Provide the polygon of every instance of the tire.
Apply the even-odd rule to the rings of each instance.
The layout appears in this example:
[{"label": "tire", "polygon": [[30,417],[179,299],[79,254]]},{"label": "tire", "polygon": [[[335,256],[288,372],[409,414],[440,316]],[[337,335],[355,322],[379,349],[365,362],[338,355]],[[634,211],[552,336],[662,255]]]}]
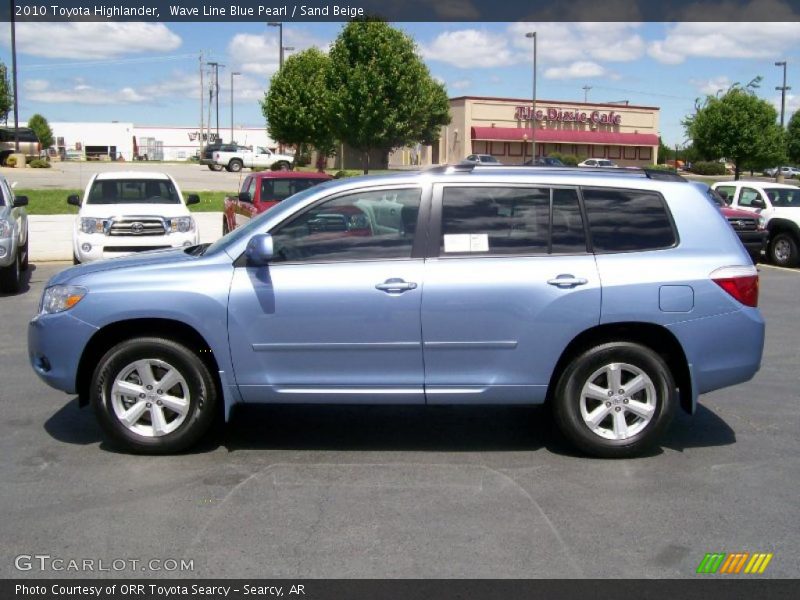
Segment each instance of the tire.
[{"label": "tire", "polygon": [[228,165],[227,170],[230,172],[235,172],[233,173],[239,172],[242,170],[243,164],[241,161],[237,160],[231,160]]},{"label": "tire", "polygon": [[19,292],[21,288],[21,267],[20,252],[18,251],[12,264],[5,267],[0,268],[0,292],[14,294]]},{"label": "tire", "polygon": [[[554,416],[561,431],[575,446],[587,454],[603,458],[624,458],[638,455],[655,445],[667,428],[675,411],[675,384],[668,367],[660,356],[645,346],[627,342],[611,342],[594,347],[575,358],[560,377],[554,397]],[[616,382],[608,381],[614,371],[619,374],[619,390],[642,376],[643,387],[629,396],[615,388],[610,396],[609,389]],[[595,415],[595,427],[590,426],[588,419]],[[597,387],[589,388],[592,383]]]},{"label": "tire", "polygon": [[[27,237],[25,243],[20,250],[21,254],[20,269],[22,271],[27,271],[29,266],[29,237]],[[28,236],[30,235],[28,232]]]},{"label": "tire", "polygon": [[798,250],[798,242],[794,235],[784,232],[776,235],[769,243],[769,253],[771,261],[777,266],[786,267],[793,267],[797,266],[800,259],[800,253]]},{"label": "tire", "polygon": [[279,161],[279,162],[275,164],[275,169],[273,170],[284,171],[288,171],[292,169],[291,164],[285,161]]},{"label": "tire", "polygon": [[211,170],[217,172],[222,170],[222,165],[210,164],[208,165],[207,165],[210,171]]},{"label": "tire", "polygon": [[[198,356],[182,344],[158,337],[141,337],[125,341],[112,348],[103,356],[94,372],[91,384],[91,402],[103,430],[114,444],[128,451],[143,454],[166,454],[180,452],[192,446],[206,433],[213,421],[217,399],[217,388],[208,367]],[[159,389],[158,385],[168,376],[175,382],[169,389]],[[120,417],[127,412],[132,420],[128,425]],[[129,394],[119,391],[121,382]]]},{"label": "tire", "polygon": [[76,254],[74,252],[73,255],[72,259],[73,265],[77,265],[81,264],[81,263]]}]

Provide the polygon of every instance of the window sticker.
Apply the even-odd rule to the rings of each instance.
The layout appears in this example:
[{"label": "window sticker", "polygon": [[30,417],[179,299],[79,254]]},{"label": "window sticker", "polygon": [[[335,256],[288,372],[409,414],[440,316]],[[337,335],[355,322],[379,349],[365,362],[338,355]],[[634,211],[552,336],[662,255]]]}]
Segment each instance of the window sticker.
[{"label": "window sticker", "polygon": [[444,235],[444,249],[445,253],[458,253],[485,252],[489,252],[488,234],[484,233],[476,234],[448,234]]}]

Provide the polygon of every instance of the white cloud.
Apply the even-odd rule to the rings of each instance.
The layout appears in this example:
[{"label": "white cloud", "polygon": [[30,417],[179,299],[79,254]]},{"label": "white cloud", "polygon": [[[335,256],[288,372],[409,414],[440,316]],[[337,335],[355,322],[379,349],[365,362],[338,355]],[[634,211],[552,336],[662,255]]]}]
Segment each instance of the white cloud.
[{"label": "white cloud", "polygon": [[440,33],[430,44],[420,44],[420,50],[424,59],[444,62],[461,68],[487,68],[505,66],[520,62],[525,59],[520,54],[513,51],[508,45],[507,36],[476,29],[467,29]]},{"label": "white cloud", "polygon": [[[279,44],[277,31],[270,28],[262,34],[249,34],[241,33],[234,35],[228,45],[228,53],[231,63],[237,71],[270,77],[277,71],[279,64]],[[316,47],[325,52],[329,50],[330,42],[313,36],[305,30],[296,28],[284,29],[283,46],[295,48],[293,52],[301,51],[311,47]],[[285,58],[293,53],[285,51]]]},{"label": "white cloud", "polygon": [[76,80],[69,86],[58,89],[53,89],[48,82],[41,80],[34,80],[33,90],[26,84],[26,100],[47,103],[59,103],[95,105],[131,104],[144,102],[148,99],[129,86],[117,90],[95,87],[84,83],[80,80]]},{"label": "white cloud", "polygon": [[679,64],[691,57],[704,57],[730,59],[769,59],[781,57],[785,54],[788,48],[796,45],[800,36],[800,22],[685,22],[669,26],[664,38],[650,43],[647,52],[654,59],[665,64]]},{"label": "white cloud", "polygon": [[472,81],[469,79],[460,79],[451,82],[448,87],[454,90],[463,90],[468,88],[472,85]]},{"label": "white cloud", "polygon": [[580,79],[598,77],[606,75],[607,71],[599,64],[589,61],[578,61],[565,66],[552,67],[545,70],[544,77],[551,79]]},{"label": "white cloud", "polygon": [[31,92],[44,91],[49,86],[49,82],[45,80],[37,79],[32,79],[23,81],[23,89]]},{"label": "white cloud", "polygon": [[732,83],[728,77],[723,75],[723,76],[714,77],[708,80],[689,80],[702,94],[711,95],[716,95],[721,90],[725,91],[730,87]]},{"label": "white cloud", "polygon": [[[176,50],[182,43],[182,39],[163,24],[130,22],[121,23],[107,22],[32,23],[25,22],[16,24],[16,44],[19,53],[38,57],[62,59],[95,59],[114,58],[133,53],[156,52],[161,53]],[[3,28],[0,38],[5,46],[10,45],[10,35],[7,28]]]}]

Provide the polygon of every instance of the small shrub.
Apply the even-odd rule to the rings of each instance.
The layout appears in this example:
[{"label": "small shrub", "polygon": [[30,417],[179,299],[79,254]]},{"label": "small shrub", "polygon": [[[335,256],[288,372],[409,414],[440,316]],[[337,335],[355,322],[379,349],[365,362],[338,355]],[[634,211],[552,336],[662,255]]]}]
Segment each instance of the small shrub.
[{"label": "small shrub", "polygon": [[361,175],[364,172],[357,170],[339,170],[332,176],[336,179],[352,177]]},{"label": "small shrub", "polygon": [[51,168],[51,164],[47,160],[41,159],[34,159],[28,164],[32,168]]},{"label": "small shrub", "polygon": [[726,175],[726,169],[725,164],[715,161],[699,161],[693,163],[691,171],[696,174],[701,175]]},{"label": "small shrub", "polygon": [[657,164],[655,165],[646,165],[644,168],[651,170],[663,171],[677,173],[676,169],[668,165],[664,164]]}]

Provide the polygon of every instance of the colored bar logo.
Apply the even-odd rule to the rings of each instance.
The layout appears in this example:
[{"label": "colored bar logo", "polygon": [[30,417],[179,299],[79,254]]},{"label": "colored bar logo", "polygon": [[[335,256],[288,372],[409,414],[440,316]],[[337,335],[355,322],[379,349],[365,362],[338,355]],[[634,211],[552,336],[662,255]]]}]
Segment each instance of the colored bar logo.
[{"label": "colored bar logo", "polygon": [[739,552],[737,553],[707,553],[697,568],[696,573],[701,574],[763,574],[773,557],[773,553],[755,553]]}]

